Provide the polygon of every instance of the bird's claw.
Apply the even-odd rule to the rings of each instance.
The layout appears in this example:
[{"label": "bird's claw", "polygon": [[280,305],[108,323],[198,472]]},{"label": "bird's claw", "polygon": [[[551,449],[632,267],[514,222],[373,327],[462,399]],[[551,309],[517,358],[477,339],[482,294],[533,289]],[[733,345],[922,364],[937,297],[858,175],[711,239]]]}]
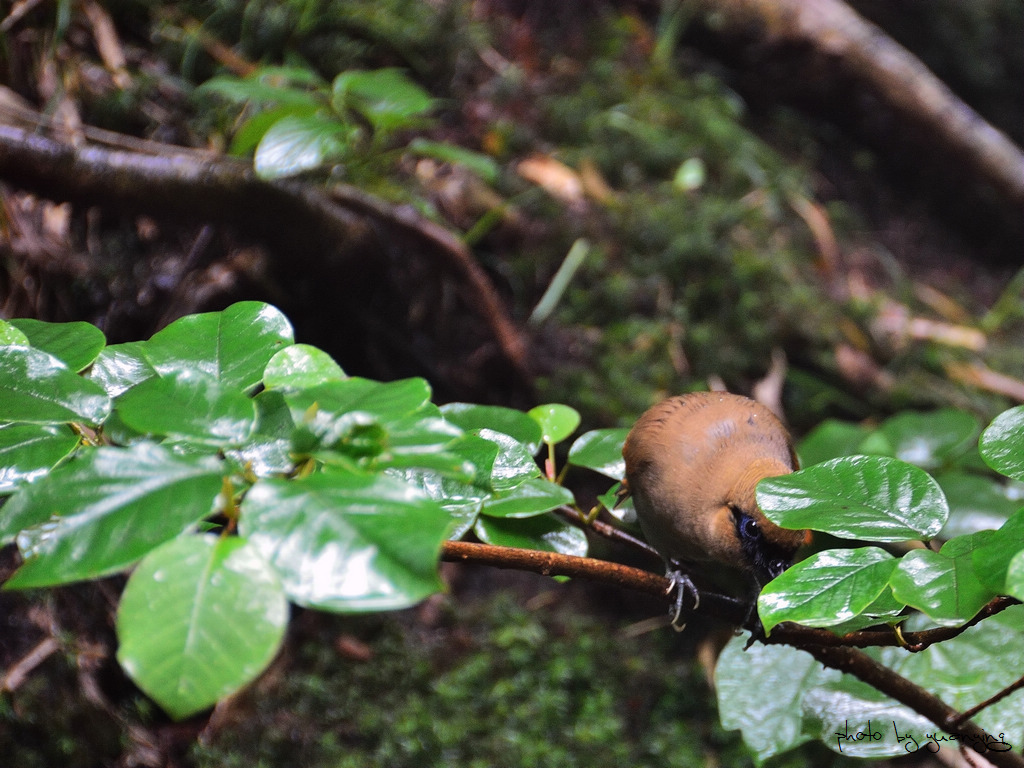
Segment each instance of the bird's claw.
[{"label": "bird's claw", "polygon": [[693,599],[692,611],[698,608],[700,601],[700,594],[695,584],[688,574],[679,569],[672,569],[665,573],[671,584],[665,594],[669,595],[675,590],[675,598],[670,609],[672,628],[678,632],[682,632],[686,626],[685,622],[680,623],[680,619],[683,615],[685,598],[688,593]]}]

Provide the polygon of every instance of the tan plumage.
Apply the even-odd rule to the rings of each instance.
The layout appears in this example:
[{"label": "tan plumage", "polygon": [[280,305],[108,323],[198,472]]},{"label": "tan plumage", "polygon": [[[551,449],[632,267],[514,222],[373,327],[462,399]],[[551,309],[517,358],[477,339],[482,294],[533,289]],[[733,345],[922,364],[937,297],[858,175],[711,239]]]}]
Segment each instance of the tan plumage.
[{"label": "tan plumage", "polygon": [[798,464],[787,430],[770,410],[748,398],[720,392],[702,392],[673,397],[656,405],[642,415],[628,435],[623,450],[626,466],[626,490],[633,498],[638,518],[645,535],[674,571],[682,564],[698,564],[698,572],[713,570],[699,564],[716,563],[749,573],[760,585],[782,572],[791,562],[796,549],[806,540],[807,532],[782,529],[769,521],[756,506],[755,489],[760,479],[792,472]]}]

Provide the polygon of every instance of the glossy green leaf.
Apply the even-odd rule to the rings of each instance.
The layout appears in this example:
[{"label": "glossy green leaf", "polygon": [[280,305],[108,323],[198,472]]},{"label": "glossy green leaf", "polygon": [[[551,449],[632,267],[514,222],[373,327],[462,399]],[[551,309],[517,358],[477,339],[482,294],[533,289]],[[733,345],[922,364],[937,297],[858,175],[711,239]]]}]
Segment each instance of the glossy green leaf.
[{"label": "glossy green leaf", "polygon": [[580,415],[576,410],[568,406],[560,404],[547,404],[534,407],[528,413],[541,427],[543,442],[547,444],[556,444],[564,440],[576,430],[580,423]]},{"label": "glossy green leaf", "polygon": [[328,162],[341,159],[358,138],[358,130],[355,126],[341,122],[331,115],[315,114],[310,116],[290,115],[278,121],[267,130],[260,141],[254,156],[254,167],[257,174],[264,179],[281,178],[317,168]]},{"label": "glossy green leaf", "polygon": [[497,491],[485,500],[482,512],[486,516],[499,518],[521,518],[537,516],[563,505],[570,505],[574,503],[574,496],[568,489],[542,478],[531,478],[508,490]]},{"label": "glossy green leaf", "polygon": [[859,447],[870,430],[859,424],[833,419],[828,419],[819,424],[800,442],[797,450],[801,467],[808,467],[835,458],[861,453]]},{"label": "glossy green leaf", "polygon": [[324,105],[320,99],[314,98],[307,103],[297,104],[288,104],[277,107],[264,108],[249,117],[235,133],[229,147],[229,154],[238,157],[246,157],[254,153],[259,144],[270,128],[283,119],[291,116],[310,117],[323,110]]},{"label": "glossy green leaf", "polygon": [[386,420],[397,420],[409,415],[423,407],[429,402],[431,391],[429,384],[423,378],[411,378],[390,382],[379,382],[357,377],[351,377],[342,381],[335,381],[284,394],[297,424],[305,420],[326,425],[338,416],[353,412],[361,412]]},{"label": "glossy green leaf", "polygon": [[[918,653],[908,653],[897,647],[882,649],[878,655],[881,662],[903,676],[933,693],[957,711],[965,711],[984,701],[1013,681],[1024,677],[1024,606],[1013,606],[983,621],[950,640],[935,644]],[[985,708],[972,719],[988,733],[1019,749],[1024,743],[1024,692],[1017,692]],[[912,631],[925,628],[928,622],[919,616],[907,622],[906,630]],[[949,746],[956,747],[954,742],[945,742]]]},{"label": "glossy green leaf", "polygon": [[1008,570],[1011,563],[1017,555],[1024,551],[1024,509],[1020,509],[1012,516],[985,542],[973,551],[971,560],[974,572],[987,589],[997,594],[1012,594],[1007,587]]},{"label": "glossy green leaf", "polygon": [[948,539],[982,530],[999,528],[1021,505],[1019,495],[998,479],[991,476],[958,471],[938,473],[935,478],[942,489],[950,509],[950,515],[941,533],[941,538]]},{"label": "glossy green leaf", "polygon": [[26,561],[5,586],[12,588],[45,586],[98,577],[124,569],[163,542],[169,541],[212,512],[222,483],[222,462],[209,457],[177,456],[164,447],[144,443],[128,448],[101,447],[87,452],[35,482],[21,487],[0,510],[0,541],[8,541],[17,534],[17,542]]},{"label": "glossy green leaf", "polygon": [[1024,601],[1024,551],[1020,551],[1013,557],[1008,565],[1004,592],[1020,600]]},{"label": "glossy green leaf", "polygon": [[544,515],[525,519],[519,518],[497,518],[482,516],[478,518],[474,527],[474,532],[481,541],[493,545],[551,552],[582,557],[586,556],[588,547],[586,535],[581,529],[552,515]]},{"label": "glossy green leaf", "polygon": [[408,607],[442,588],[437,572],[440,548],[452,523],[451,517],[421,491],[400,480],[383,475],[364,475],[338,470],[294,480],[264,480],[257,483],[244,498],[239,529],[277,569],[290,599],[298,604],[341,612],[387,610]]},{"label": "glossy green leaf", "polygon": [[14,319],[9,322],[23,332],[28,339],[31,346],[49,353],[66,364],[71,371],[81,371],[94,361],[107,342],[101,330],[90,323],[82,322],[50,323],[34,319]]},{"label": "glossy green leaf", "polygon": [[117,614],[118,661],[134,682],[176,720],[203,710],[250,682],[264,670],[278,650],[288,622],[288,604],[279,580],[265,559],[242,538],[220,538],[204,535],[187,535],[174,539],[149,553],[134,571],[123,593]]},{"label": "glossy green leaf", "polygon": [[398,69],[388,68],[369,71],[351,70],[338,74],[333,83],[332,107],[340,114],[344,114],[348,108],[357,111],[371,123],[375,129],[387,131],[411,126],[414,118],[433,108],[434,100],[430,95]]},{"label": "glossy green leaf", "polygon": [[77,422],[98,425],[110,414],[111,400],[98,385],[77,375],[57,358],[39,349],[19,346],[2,346],[0,350],[0,422],[60,423]]},{"label": "glossy green leaf", "polygon": [[979,449],[985,462],[998,472],[1018,480],[1024,480],[1024,406],[1019,406],[1000,413],[982,433],[979,443]]},{"label": "glossy green leaf", "polygon": [[257,415],[255,432],[245,444],[239,448],[228,452],[227,457],[237,462],[243,468],[259,477],[266,477],[276,474],[288,474],[295,466],[291,450],[291,437],[294,427],[290,410],[280,391],[272,390],[264,390],[253,399]]},{"label": "glossy green leaf", "polygon": [[531,456],[535,454],[539,448],[541,440],[540,426],[536,420],[522,411],[497,406],[481,405],[466,403],[450,403],[440,407],[441,413],[445,418],[468,432],[486,429],[508,435],[524,445]]},{"label": "glossy green leaf", "polygon": [[793,566],[766,586],[758,598],[758,609],[764,628],[768,632],[781,621],[792,621],[815,627],[829,627],[851,620],[874,603],[888,586],[889,578],[898,563],[893,556],[876,546],[856,549],[835,549],[818,552]]},{"label": "glossy green leaf", "polygon": [[817,736],[830,749],[848,758],[878,758],[899,756],[918,751],[913,742],[922,747],[927,741],[927,734],[935,734],[937,729],[927,718],[890,698],[873,687],[848,675],[837,679],[829,680],[805,694],[803,701],[805,721],[816,724]]},{"label": "glossy green leaf", "polygon": [[760,481],[757,490],[757,502],[768,518],[784,527],[796,529],[807,528],[846,538],[884,542],[920,538],[931,538],[938,534],[948,517],[948,508],[940,487],[926,472],[914,466],[887,456],[854,456],[836,459],[789,474]]},{"label": "glossy green leaf", "polygon": [[885,438],[892,450],[892,455],[901,460],[928,470],[934,469],[948,462],[974,442],[980,427],[975,417],[969,413],[954,409],[941,409],[933,412],[905,412],[889,418],[880,426],[879,431]]},{"label": "glossy green leaf", "polygon": [[732,638],[721,654],[715,668],[715,687],[722,726],[727,730],[739,729],[757,765],[818,736],[814,723],[805,721],[803,701],[808,691],[840,677],[841,672],[825,669],[808,654],[792,647],[755,644],[744,650],[745,638]]},{"label": "glossy green leaf", "polygon": [[456,480],[428,470],[409,469],[405,470],[389,470],[388,474],[400,478],[420,490],[428,497],[434,501],[451,516],[453,522],[447,536],[454,541],[460,539],[473,527],[482,506],[483,500],[489,495],[489,491],[477,485]]},{"label": "glossy green leaf", "polygon": [[147,342],[129,342],[127,343],[107,346],[100,353],[88,373],[88,378],[100,385],[111,398],[117,397],[132,387],[159,374],[146,357]]},{"label": "glossy green leaf", "polygon": [[906,746],[906,736],[913,733],[923,746],[926,734],[937,731],[928,720],[855,678],[824,667],[805,652],[787,646],[755,644],[745,650],[746,637],[736,637],[729,642],[716,664],[716,688],[723,727],[739,729],[758,766],[776,755],[785,753],[806,742],[817,739],[834,751],[849,757],[875,758],[900,755],[917,750]]},{"label": "glossy green leaf", "polygon": [[79,436],[66,425],[26,424],[0,424],[0,494],[9,493],[22,483],[37,479],[66,456],[78,445]]},{"label": "glossy green leaf", "polygon": [[264,385],[269,389],[298,389],[315,386],[330,381],[343,381],[346,377],[344,370],[325,352],[308,344],[295,344],[281,350],[274,355],[266,367],[263,378]]},{"label": "glossy green leaf", "polygon": [[569,463],[591,469],[615,480],[621,480],[625,475],[625,465],[622,453],[623,443],[630,430],[626,428],[593,430],[584,434],[575,441],[570,449],[568,456]]},{"label": "glossy green leaf", "polygon": [[492,463],[490,476],[487,482],[488,487],[496,491],[508,491],[520,485],[529,479],[538,477],[540,473],[537,465],[528,447],[514,438],[502,432],[497,432],[487,429],[480,429],[477,433],[479,437],[497,446],[497,453]]},{"label": "glossy green leaf", "polygon": [[176,320],[144,343],[144,354],[151,365],[161,376],[184,370],[198,370],[213,377],[223,386],[248,393],[261,382],[266,365],[277,351],[294,343],[291,323],[277,308],[261,302],[245,301],[233,304],[223,311],[190,315]]},{"label": "glossy green leaf", "polygon": [[0,346],[16,345],[17,346],[29,346],[30,344],[26,335],[8,321],[0,320]]},{"label": "glossy green leaf", "polygon": [[928,615],[936,623],[946,626],[961,624],[974,617],[978,612],[996,593],[985,586],[976,575],[972,563],[973,551],[989,542],[996,532],[984,531],[979,533],[950,540],[937,552],[927,549],[913,550],[901,559],[890,580],[891,587],[896,598]]},{"label": "glossy green leaf", "polygon": [[839,636],[866,628],[884,624],[895,625],[905,620],[905,614],[906,604],[896,599],[889,585],[885,587],[876,600],[861,610],[857,616],[829,627],[830,631]]},{"label": "glossy green leaf", "polygon": [[222,386],[209,375],[195,370],[182,370],[146,380],[122,395],[118,402],[118,409],[122,419],[130,427],[141,432],[209,445],[226,446],[241,444],[250,437],[256,421],[256,409],[252,400],[240,391]]}]

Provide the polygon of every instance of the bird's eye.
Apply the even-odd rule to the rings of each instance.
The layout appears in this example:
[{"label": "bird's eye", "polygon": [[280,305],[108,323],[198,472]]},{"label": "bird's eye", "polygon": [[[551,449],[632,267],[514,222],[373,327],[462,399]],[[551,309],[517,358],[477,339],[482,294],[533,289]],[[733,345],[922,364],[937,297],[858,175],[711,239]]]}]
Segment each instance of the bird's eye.
[{"label": "bird's eye", "polygon": [[760,534],[759,526],[756,520],[748,516],[744,515],[740,518],[738,527],[741,537],[749,539],[757,538]]}]

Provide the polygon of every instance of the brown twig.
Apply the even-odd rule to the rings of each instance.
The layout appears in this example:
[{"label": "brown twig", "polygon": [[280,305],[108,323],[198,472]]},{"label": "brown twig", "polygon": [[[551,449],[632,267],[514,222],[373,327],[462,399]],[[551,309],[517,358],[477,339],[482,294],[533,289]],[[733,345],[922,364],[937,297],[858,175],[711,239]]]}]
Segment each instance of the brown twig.
[{"label": "brown twig", "polygon": [[773,630],[768,642],[777,642],[801,646],[805,643],[822,646],[863,648],[900,646],[911,652],[919,652],[934,644],[951,639],[983,620],[1019,603],[1014,597],[1001,596],[991,599],[969,622],[953,627],[943,627],[915,632],[904,632],[901,639],[892,629],[874,630],[863,630],[842,635],[837,635],[826,629],[819,629],[784,623]]},{"label": "brown twig", "polygon": [[655,549],[645,542],[610,524],[600,520],[588,520],[586,516],[578,510],[567,506],[562,506],[556,510],[560,515],[584,530],[592,530],[599,535],[609,540],[624,544],[644,553],[659,561],[663,559]]},{"label": "brown twig", "polygon": [[991,763],[1002,768],[1024,768],[1024,757],[1016,755],[1009,751],[996,751],[988,748],[998,740],[934,695],[858,650],[849,648],[800,645],[801,649],[807,652],[824,665],[854,676],[876,689],[926,717],[949,734],[957,737],[961,744],[974,750]]},{"label": "brown twig", "polygon": [[[882,645],[896,645],[895,633],[875,632],[857,633],[838,638],[827,631],[780,624],[764,642],[771,644],[787,644],[808,652],[823,664],[854,676],[926,717],[997,766],[1015,768],[1024,768],[1024,757],[988,749],[994,739],[970,720],[971,712],[960,713],[931,693],[848,644],[850,637],[860,642],[869,636],[883,640]],[[669,580],[654,573],[596,559],[459,541],[449,541],[443,546],[442,559],[452,562],[475,563],[554,576],[581,577],[667,599]],[[740,602],[723,596],[701,593],[700,605],[692,612],[704,615],[712,615],[739,627],[746,617],[746,607]],[[932,630],[907,635],[916,643],[924,646],[954,636],[965,629],[961,628]],[[1018,601],[996,598],[968,626]],[[999,694],[1005,696],[1024,684],[1020,682]]]},{"label": "brown twig", "polygon": [[959,720],[962,721],[972,718],[985,709],[995,704],[1007,696],[1019,690],[1024,689],[1024,676],[982,702],[965,711],[959,716]]}]

